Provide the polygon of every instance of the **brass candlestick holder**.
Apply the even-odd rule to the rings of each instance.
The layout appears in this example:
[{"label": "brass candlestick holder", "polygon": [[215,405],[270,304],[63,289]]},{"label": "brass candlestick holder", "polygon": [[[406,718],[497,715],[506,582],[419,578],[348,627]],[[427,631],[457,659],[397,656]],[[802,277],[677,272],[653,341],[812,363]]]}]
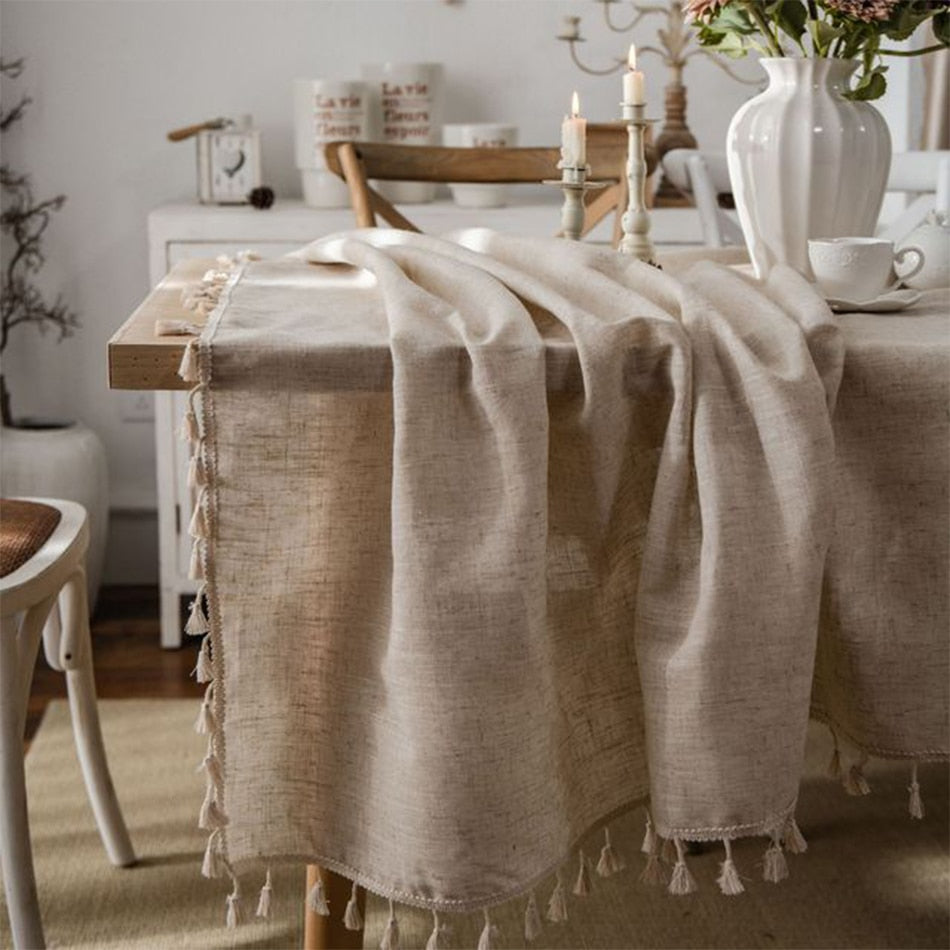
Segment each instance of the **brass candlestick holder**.
[{"label": "brass candlestick holder", "polygon": [[646,193],[647,165],[645,155],[645,144],[646,130],[657,120],[645,118],[645,105],[636,105],[624,102],[622,106],[623,119],[628,131],[628,155],[626,169],[628,184],[628,206],[621,219],[623,235],[619,247],[621,253],[633,256],[654,266],[658,266],[655,257],[655,250],[649,235],[651,223],[646,203]]}]

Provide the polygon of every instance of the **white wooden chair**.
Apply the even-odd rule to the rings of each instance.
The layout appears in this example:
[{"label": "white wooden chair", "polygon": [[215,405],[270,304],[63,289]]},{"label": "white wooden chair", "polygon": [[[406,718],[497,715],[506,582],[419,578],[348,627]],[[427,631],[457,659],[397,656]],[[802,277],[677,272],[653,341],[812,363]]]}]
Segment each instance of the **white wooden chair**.
[{"label": "white wooden chair", "polygon": [[0,502],[0,582],[0,751],[2,804],[0,808],[0,856],[7,904],[15,948],[35,948],[45,946],[33,868],[25,785],[23,747],[26,710],[41,635],[47,660],[54,669],[65,672],[77,751],[91,805],[110,862],[126,867],[136,861],[108,770],[97,711],[88,616],[84,560],[90,536],[84,507],[72,502],[43,499],[19,499]]},{"label": "white wooden chair", "polygon": [[[732,193],[725,153],[676,148],[662,157],[663,171],[675,186],[693,198],[699,215],[705,244],[715,247],[744,243],[736,217],[719,205],[719,195]],[[878,229],[881,237],[898,242],[924,221],[928,213],[936,209],[945,211],[950,210],[950,151],[913,151],[894,154],[886,191],[913,195],[910,204],[895,219]]]}]

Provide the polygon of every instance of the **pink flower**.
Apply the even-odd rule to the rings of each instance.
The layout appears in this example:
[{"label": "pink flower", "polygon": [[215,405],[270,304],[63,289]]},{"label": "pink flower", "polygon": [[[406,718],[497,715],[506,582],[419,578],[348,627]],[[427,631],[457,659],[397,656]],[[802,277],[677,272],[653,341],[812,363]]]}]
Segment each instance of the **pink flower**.
[{"label": "pink flower", "polygon": [[684,19],[686,23],[690,23],[711,15],[717,12],[726,0],[687,0],[684,7]]},{"label": "pink flower", "polygon": [[867,23],[889,20],[899,5],[900,0],[822,0],[824,6],[830,10]]}]

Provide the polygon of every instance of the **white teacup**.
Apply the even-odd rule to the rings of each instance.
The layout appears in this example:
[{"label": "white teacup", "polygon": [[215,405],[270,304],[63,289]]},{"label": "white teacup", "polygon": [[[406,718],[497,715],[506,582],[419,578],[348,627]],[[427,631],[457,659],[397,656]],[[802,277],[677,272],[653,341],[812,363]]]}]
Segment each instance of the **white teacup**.
[{"label": "white teacup", "polygon": [[[494,123],[452,123],[443,126],[442,139],[444,145],[462,147],[514,147],[517,143],[518,129],[515,125]],[[449,184],[456,206],[472,208],[482,208],[503,207],[507,202],[507,186],[491,184]]]},{"label": "white teacup", "polygon": [[[809,260],[817,282],[824,295],[829,298],[860,302],[872,301],[886,291],[895,289],[899,282],[919,272],[924,263],[924,252],[916,247],[905,247],[895,253],[892,241],[868,237],[841,237],[808,240]],[[902,265],[907,254],[916,255],[917,260],[908,270],[897,271],[895,265]]]}]

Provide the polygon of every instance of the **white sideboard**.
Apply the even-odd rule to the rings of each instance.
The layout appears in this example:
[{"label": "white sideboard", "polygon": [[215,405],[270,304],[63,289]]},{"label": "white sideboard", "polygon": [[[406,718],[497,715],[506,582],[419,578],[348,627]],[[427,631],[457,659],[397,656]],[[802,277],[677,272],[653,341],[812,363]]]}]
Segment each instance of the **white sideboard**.
[{"label": "white sideboard", "polygon": [[[220,206],[185,203],[164,205],[150,212],[148,222],[150,282],[153,287],[175,263],[185,258],[209,257],[250,248],[265,257],[276,257],[322,236],[354,227],[353,213],[348,209],[328,210],[310,208],[298,201],[278,202],[266,211],[247,206]],[[191,544],[187,531],[192,501],[186,480],[187,460],[186,448],[176,435],[184,410],[184,393],[162,392],[155,395],[155,418],[161,610],[161,646],[171,649],[182,645],[182,597],[195,594],[195,583],[187,578]],[[558,230],[560,197],[557,192],[520,188],[514,191],[512,204],[503,209],[463,209],[446,200],[406,208],[406,214],[426,233],[438,234],[466,227],[484,227],[534,236],[551,236]],[[659,245],[700,244],[701,230],[695,209],[662,209],[653,213],[652,239]],[[604,221],[589,237],[594,240],[609,240],[611,220]]]}]

